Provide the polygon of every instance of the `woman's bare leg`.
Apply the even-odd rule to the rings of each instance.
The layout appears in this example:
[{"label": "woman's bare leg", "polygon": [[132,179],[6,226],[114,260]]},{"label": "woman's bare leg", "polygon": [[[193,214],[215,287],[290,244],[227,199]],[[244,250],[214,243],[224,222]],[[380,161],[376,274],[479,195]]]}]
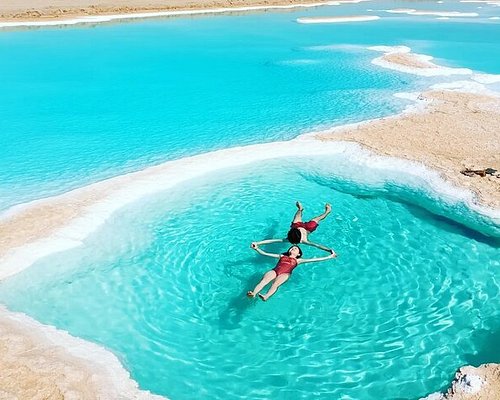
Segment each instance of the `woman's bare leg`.
[{"label": "woman's bare leg", "polygon": [[302,222],[302,216],[303,208],[302,204],[298,201],[297,200],[296,205],[298,210],[297,211],[294,216],[292,223]]},{"label": "woman's bare leg", "polygon": [[312,221],[319,222],[327,217],[331,211],[331,205],[327,203],[326,205],[325,203],[325,212],[322,214],[316,217],[312,218]]},{"label": "woman's bare leg", "polygon": [[254,289],[255,290],[247,292],[247,296],[250,297],[255,297],[255,295],[259,293],[266,285],[274,279],[276,278],[276,272],[273,270],[269,270],[271,271],[266,272],[261,280]]},{"label": "woman's bare leg", "polygon": [[276,278],[269,290],[265,295],[259,295],[260,298],[265,301],[273,295],[282,284],[286,282],[289,278],[290,274],[281,274],[276,277]]}]

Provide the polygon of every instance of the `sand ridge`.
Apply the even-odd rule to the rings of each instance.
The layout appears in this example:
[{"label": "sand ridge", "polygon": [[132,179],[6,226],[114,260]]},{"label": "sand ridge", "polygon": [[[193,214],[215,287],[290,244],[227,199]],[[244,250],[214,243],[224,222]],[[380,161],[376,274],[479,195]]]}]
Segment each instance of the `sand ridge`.
[{"label": "sand ridge", "polygon": [[316,0],[201,0],[194,1],[184,0],[73,0],[69,5],[67,1],[59,0],[50,1],[46,0],[7,0],[0,3],[0,24],[24,22],[24,25],[49,23],[70,21],[83,18],[83,23],[87,17],[87,22],[106,22],[107,18],[97,18],[108,16],[112,19],[142,18],[173,14],[198,14],[219,12],[263,10],[275,8],[279,9],[301,7],[311,7],[325,5],[339,5],[371,0],[343,0],[320,2]]},{"label": "sand ridge", "polygon": [[0,305],[0,399],[19,400],[48,399],[54,400],[63,399],[125,399],[148,400],[164,400],[164,398],[139,389],[128,373],[113,354],[98,346],[71,336],[65,332],[43,325],[24,315],[10,312]]},{"label": "sand ridge", "polygon": [[458,186],[467,188],[476,193],[480,201],[494,208],[500,208],[500,178],[489,176],[483,178],[463,176],[460,171],[465,168],[480,169],[490,167],[500,171],[500,102],[498,98],[469,93],[440,90],[433,90],[423,94],[421,99],[430,102],[427,110],[422,113],[409,113],[403,116],[386,118],[373,122],[359,125],[357,129],[339,129],[330,134],[322,134],[317,136],[322,140],[354,141],[380,154],[417,161],[429,166],[443,174],[447,179]]}]

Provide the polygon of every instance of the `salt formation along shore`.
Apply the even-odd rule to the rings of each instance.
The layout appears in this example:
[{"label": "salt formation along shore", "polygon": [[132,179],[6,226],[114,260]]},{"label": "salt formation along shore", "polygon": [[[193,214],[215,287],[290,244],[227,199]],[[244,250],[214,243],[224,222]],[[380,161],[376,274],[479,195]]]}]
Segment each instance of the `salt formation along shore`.
[{"label": "salt formation along shore", "polygon": [[355,22],[360,22],[373,21],[381,18],[377,16],[371,16],[361,15],[359,16],[351,16],[329,17],[315,17],[309,18],[305,17],[301,18],[297,18],[297,23],[308,24],[315,24],[332,23]]}]

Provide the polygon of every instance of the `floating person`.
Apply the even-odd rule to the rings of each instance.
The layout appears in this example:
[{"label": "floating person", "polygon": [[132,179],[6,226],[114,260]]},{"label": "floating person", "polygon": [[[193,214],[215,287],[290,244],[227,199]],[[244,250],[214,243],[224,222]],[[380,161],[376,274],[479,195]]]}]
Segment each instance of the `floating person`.
[{"label": "floating person", "polygon": [[[258,295],[263,301],[267,301],[278,289],[281,285],[287,281],[295,268],[300,264],[325,261],[337,257],[337,255],[332,248],[327,250],[330,254],[329,256],[306,259],[302,259],[302,251],[299,246],[295,245],[291,246],[286,253],[281,254],[269,253],[264,251],[259,248],[258,244],[254,242],[250,247],[262,255],[278,259],[278,262],[274,269],[270,270],[265,273],[260,281],[253,290],[247,292],[247,296],[252,298]],[[260,291],[273,280],[275,280],[265,295],[261,294]]]},{"label": "floating person", "polygon": [[255,243],[258,245],[282,242],[288,241],[293,244],[303,243],[308,245],[313,246],[325,251],[330,251],[328,247],[308,241],[308,235],[316,230],[319,224],[319,222],[326,218],[331,212],[331,205],[327,203],[325,206],[325,212],[320,215],[313,218],[309,221],[305,222],[302,221],[302,214],[304,209],[301,203],[297,200],[296,204],[297,210],[295,214],[286,238],[282,239],[266,239]]}]

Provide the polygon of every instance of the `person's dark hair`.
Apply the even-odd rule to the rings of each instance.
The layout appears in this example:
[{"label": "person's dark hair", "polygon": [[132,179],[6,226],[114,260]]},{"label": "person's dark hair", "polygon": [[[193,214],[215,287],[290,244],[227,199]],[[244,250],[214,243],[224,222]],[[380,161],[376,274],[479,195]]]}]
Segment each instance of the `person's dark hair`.
[{"label": "person's dark hair", "polygon": [[290,256],[290,251],[293,247],[297,247],[299,251],[299,253],[297,257],[297,259],[301,258],[303,253],[302,252],[301,248],[299,246],[295,245],[291,246],[284,254],[283,252],[283,255],[288,256]]},{"label": "person's dark hair", "polygon": [[287,238],[289,242],[293,244],[297,244],[300,243],[302,236],[301,231],[297,228],[293,228],[291,229],[290,229],[287,235]]}]

